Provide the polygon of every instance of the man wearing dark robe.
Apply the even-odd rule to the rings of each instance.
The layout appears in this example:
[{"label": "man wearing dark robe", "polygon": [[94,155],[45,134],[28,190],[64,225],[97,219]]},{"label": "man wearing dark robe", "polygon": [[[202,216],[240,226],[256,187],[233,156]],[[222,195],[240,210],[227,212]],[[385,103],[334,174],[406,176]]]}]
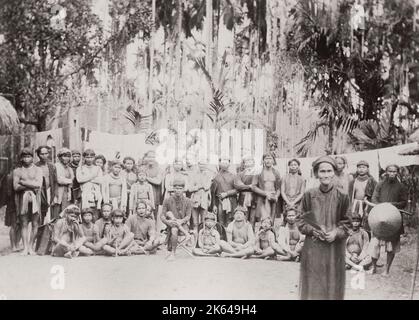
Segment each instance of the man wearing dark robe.
[{"label": "man wearing dark robe", "polygon": [[348,217],[349,205],[349,199],[347,194],[343,194],[333,183],[336,167],[335,160],[328,156],[322,156],[313,163],[313,170],[320,183],[320,187],[311,189],[305,192],[302,202],[302,213],[298,219],[298,228],[306,237],[301,255],[300,278],[300,298],[306,300],[310,299],[333,300],[340,300],[344,298],[345,286],[345,250],[346,240],[350,226],[350,221]]},{"label": "man wearing dark robe", "polygon": [[211,185],[211,204],[210,208],[212,208],[213,212],[217,212],[218,220],[224,227],[227,227],[229,223],[233,221],[233,213],[237,206],[237,191],[234,187],[234,175],[228,171],[230,163],[230,159],[219,159],[219,170],[217,174],[214,178]]},{"label": "man wearing dark robe", "polygon": [[72,203],[73,203],[78,206],[81,204],[81,189],[80,184],[77,180],[76,175],[76,171],[80,164],[81,158],[81,152],[78,150],[72,150],[71,153],[72,158],[70,163],[69,166],[73,171],[74,177],[72,187],[72,200],[71,198]]}]

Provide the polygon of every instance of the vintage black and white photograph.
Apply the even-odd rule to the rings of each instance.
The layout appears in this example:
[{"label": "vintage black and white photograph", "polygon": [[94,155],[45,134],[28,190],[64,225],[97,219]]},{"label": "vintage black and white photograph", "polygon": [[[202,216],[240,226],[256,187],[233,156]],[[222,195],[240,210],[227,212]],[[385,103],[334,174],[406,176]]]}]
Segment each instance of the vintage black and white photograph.
[{"label": "vintage black and white photograph", "polygon": [[[419,0],[0,0],[0,300],[243,300],[415,300],[419,298],[418,262],[419,188]],[[167,305],[162,314],[196,316],[201,310]],[[244,311],[241,306],[222,306],[224,314],[255,314],[257,310],[251,305]]]}]

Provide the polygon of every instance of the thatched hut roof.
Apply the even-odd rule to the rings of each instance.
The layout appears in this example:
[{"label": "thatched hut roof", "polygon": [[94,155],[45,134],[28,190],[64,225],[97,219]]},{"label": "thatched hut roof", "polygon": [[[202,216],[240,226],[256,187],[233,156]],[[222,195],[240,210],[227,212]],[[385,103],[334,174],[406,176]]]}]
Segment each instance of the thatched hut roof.
[{"label": "thatched hut roof", "polygon": [[18,117],[16,111],[12,105],[9,100],[0,95],[0,134],[9,134],[18,129],[19,122]]}]

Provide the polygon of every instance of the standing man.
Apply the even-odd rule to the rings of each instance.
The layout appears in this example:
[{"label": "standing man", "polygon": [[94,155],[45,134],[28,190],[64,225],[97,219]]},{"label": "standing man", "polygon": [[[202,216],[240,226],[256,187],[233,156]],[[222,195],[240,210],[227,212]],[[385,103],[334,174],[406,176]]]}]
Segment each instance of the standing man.
[{"label": "standing man", "polygon": [[232,173],[228,171],[230,164],[230,159],[226,158],[219,158],[219,170],[217,174],[214,178],[211,185],[211,207],[214,213],[217,212],[218,218],[217,220],[225,227],[227,227],[229,223],[233,221],[233,213],[237,206],[237,191],[234,186],[234,181],[235,177]]},{"label": "standing man", "polygon": [[[16,212],[20,222],[21,228],[21,232],[24,248],[22,255],[34,255],[34,244],[40,222],[41,206],[41,188],[43,184],[43,174],[41,169],[33,164],[33,154],[30,149],[24,148],[21,152],[20,156],[21,162],[21,166],[13,170],[13,186],[15,193]],[[32,224],[32,231],[29,239],[28,227],[30,221]]]},{"label": "standing man", "polygon": [[59,218],[59,214],[66,208],[71,204],[72,190],[72,185],[74,178],[74,173],[72,169],[69,165],[71,158],[71,152],[68,148],[63,148],[58,151],[57,157],[59,161],[55,164],[57,177],[57,190],[56,195],[54,199],[54,204],[52,208],[51,217],[52,219]]},{"label": "standing man", "polygon": [[153,212],[157,222],[157,216],[159,207],[162,203],[162,188],[163,174],[157,161],[156,160],[156,156],[154,151],[150,151],[145,154],[144,159],[144,164],[146,169],[147,175],[147,181],[152,185],[154,194],[155,208]]},{"label": "standing man", "polygon": [[211,182],[212,178],[210,173],[207,169],[205,161],[200,160],[198,164],[198,170],[188,176],[190,196],[193,205],[192,212],[192,223],[197,240],[198,238],[198,227],[200,223],[204,223],[204,217],[206,214],[210,205],[211,200],[211,196],[210,192]]},{"label": "standing man", "polygon": [[340,300],[344,298],[345,286],[345,246],[350,226],[350,221],[347,214],[349,209],[349,201],[348,196],[340,191],[333,182],[337,168],[334,159],[328,156],[322,156],[313,163],[313,170],[320,183],[320,187],[311,189],[305,192],[302,203],[302,214],[298,220],[298,228],[306,237],[301,254],[300,277],[300,298],[304,300],[318,299],[325,300]]},{"label": "standing man", "polygon": [[[179,226],[188,229],[187,223],[188,223],[191,217],[192,209],[192,204],[191,200],[187,198],[184,194],[185,182],[184,180],[177,179],[173,181],[173,188],[174,192],[172,196],[170,196],[164,200],[163,205],[161,216],[161,221],[167,226],[168,230],[168,249],[169,253],[168,258],[169,261],[174,260],[175,258],[176,249],[178,244]],[[168,219],[166,213],[171,212],[176,219]]]},{"label": "standing man", "polygon": [[[386,202],[390,203],[399,209],[403,209],[406,206],[408,198],[408,193],[406,188],[402,183],[398,181],[397,176],[399,172],[399,167],[394,164],[386,167],[386,177],[376,185],[370,204],[373,206],[377,204]],[[385,250],[387,254],[386,270],[383,275],[387,276],[396,253],[400,251],[400,235],[404,233],[403,222],[402,222],[401,227],[398,233],[394,235],[394,237],[388,241],[381,240],[377,238],[372,233],[372,238],[370,244],[370,252],[372,260],[372,268],[369,272],[373,274],[376,273],[377,264],[378,258],[379,260],[381,246],[385,246]]]},{"label": "standing man", "polygon": [[281,191],[281,186],[280,173],[272,166],[275,164],[275,160],[271,154],[265,154],[262,159],[263,163],[263,168],[261,173],[253,177],[252,186],[254,193],[258,196],[257,198],[256,219],[253,220],[249,220],[254,230],[256,231],[255,226],[255,221],[258,220],[262,221],[266,218],[270,218],[273,224],[277,214],[277,205]]},{"label": "standing man", "polygon": [[50,160],[50,148],[47,146],[41,146],[36,149],[37,156],[40,159],[35,165],[42,169],[43,177],[43,182],[41,192],[41,225],[43,222],[45,217],[53,202],[56,195],[57,183],[56,169],[54,165]]},{"label": "standing man", "polygon": [[79,206],[81,202],[81,190],[80,185],[76,177],[76,171],[80,164],[81,158],[81,152],[78,150],[72,150],[71,153],[72,158],[69,166],[70,166],[73,171],[74,177],[73,181],[72,194],[72,201],[75,205]]},{"label": "standing man", "polygon": [[257,174],[255,168],[255,162],[253,158],[249,156],[242,159],[244,170],[238,173],[235,178],[234,183],[234,187],[239,193],[238,205],[246,208],[247,216],[247,221],[249,221],[253,227],[255,227],[256,211],[256,196],[253,192],[252,182],[254,178]]},{"label": "standing man", "polygon": [[94,164],[95,153],[92,149],[88,149],[83,152],[84,164],[76,169],[76,176],[77,180],[80,184],[81,188],[81,208],[84,209],[90,208],[94,208],[94,221],[98,220],[98,215],[97,211],[101,208],[102,199],[103,199],[101,191],[102,175],[102,169]]},{"label": "standing man", "polygon": [[348,194],[349,190],[349,185],[353,178],[351,175],[345,172],[345,168],[349,167],[348,166],[347,163],[347,159],[343,156],[337,156],[336,158],[335,156],[336,169],[337,167],[336,173],[334,179],[335,183],[339,190],[343,192],[344,194]]}]

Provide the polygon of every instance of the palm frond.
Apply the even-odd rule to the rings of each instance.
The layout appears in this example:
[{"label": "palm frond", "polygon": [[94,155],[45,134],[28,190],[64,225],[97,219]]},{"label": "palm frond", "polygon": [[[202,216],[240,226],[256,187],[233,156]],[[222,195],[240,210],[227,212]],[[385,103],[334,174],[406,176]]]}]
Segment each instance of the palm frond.
[{"label": "palm frond", "polygon": [[152,115],[145,115],[136,110],[132,107],[131,106],[127,108],[127,109],[123,114],[123,115],[136,129],[140,130],[144,130],[148,128],[150,124],[150,119],[152,119]]}]

